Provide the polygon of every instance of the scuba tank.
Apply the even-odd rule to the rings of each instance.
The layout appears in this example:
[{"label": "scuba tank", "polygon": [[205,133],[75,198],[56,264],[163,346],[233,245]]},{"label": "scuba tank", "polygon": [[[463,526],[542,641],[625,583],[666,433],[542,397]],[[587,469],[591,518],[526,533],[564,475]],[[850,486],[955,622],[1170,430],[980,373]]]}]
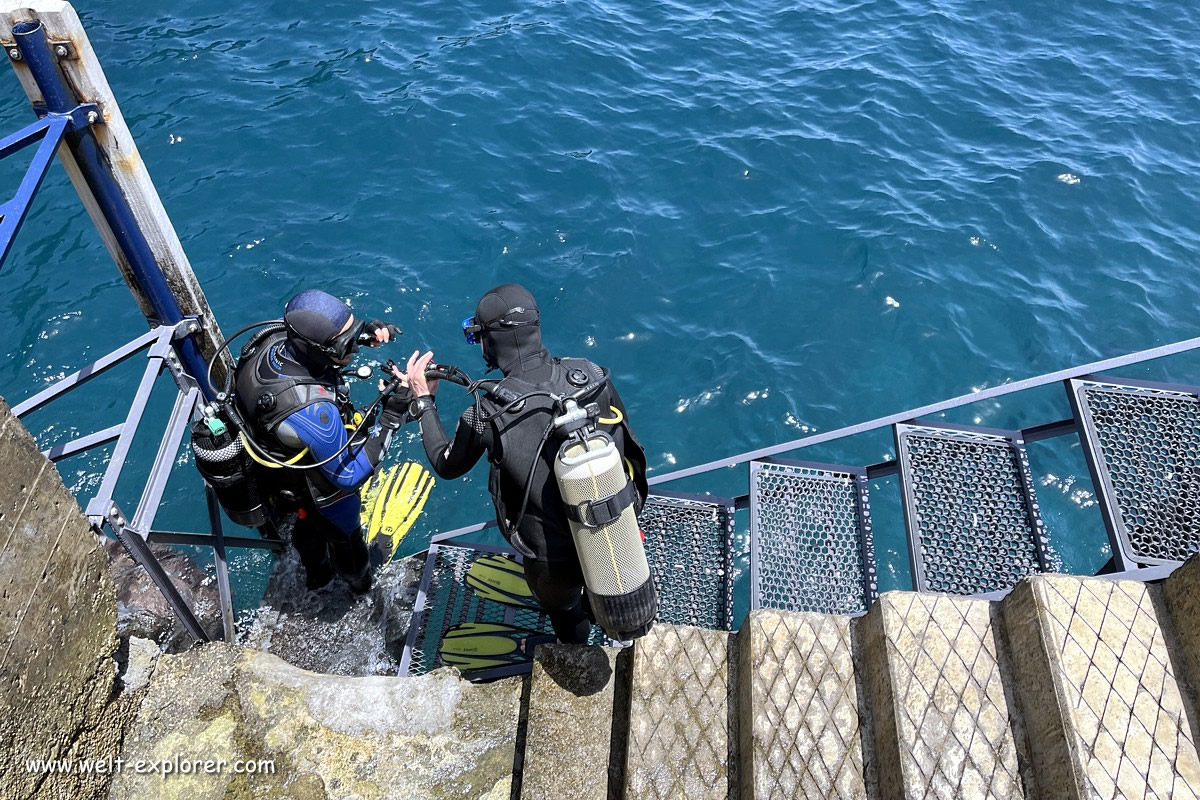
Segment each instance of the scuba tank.
[{"label": "scuba tank", "polygon": [[658,610],[657,598],[646,555],[644,542],[635,511],[636,491],[623,466],[621,455],[611,437],[595,428],[596,409],[581,409],[574,400],[566,400],[564,414],[555,419],[555,429],[569,435],[559,448],[554,464],[554,474],[565,506],[577,554],[581,565],[588,597],[595,620],[611,639],[623,641],[640,637],[650,630]]},{"label": "scuba tank", "polygon": [[658,613],[658,601],[635,509],[638,491],[626,472],[622,456],[611,436],[595,427],[601,413],[595,404],[579,407],[584,398],[594,397],[599,385],[593,383],[566,397],[527,384],[523,392],[490,380],[472,381],[457,367],[433,364],[426,369],[426,376],[464,385],[469,393],[485,392],[503,407],[497,414],[520,408],[527,398],[548,395],[561,415],[554,417],[544,436],[525,482],[526,494],[514,521],[501,520],[502,529],[517,530],[524,513],[536,465],[550,437],[563,441],[553,459],[553,474],[564,506],[583,577],[592,617],[611,639],[625,641],[647,634]]},{"label": "scuba tank", "polygon": [[257,472],[235,427],[220,415],[214,405],[206,405],[202,411],[202,418],[191,426],[191,443],[197,469],[212,488],[225,512],[234,523],[248,527],[258,527],[267,523],[267,514],[258,482]]}]

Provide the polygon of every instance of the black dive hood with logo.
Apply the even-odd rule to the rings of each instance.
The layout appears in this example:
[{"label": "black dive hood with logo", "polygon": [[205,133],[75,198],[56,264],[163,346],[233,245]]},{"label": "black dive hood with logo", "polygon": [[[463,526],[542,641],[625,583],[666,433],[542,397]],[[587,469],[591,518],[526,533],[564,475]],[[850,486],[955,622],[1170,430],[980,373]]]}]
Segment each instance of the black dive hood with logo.
[{"label": "black dive hood with logo", "polygon": [[500,369],[505,376],[518,376],[535,382],[550,376],[551,356],[542,344],[538,307],[533,297],[524,287],[517,284],[504,284],[486,293],[476,307],[475,320],[483,329],[480,333],[484,359],[488,369]]}]

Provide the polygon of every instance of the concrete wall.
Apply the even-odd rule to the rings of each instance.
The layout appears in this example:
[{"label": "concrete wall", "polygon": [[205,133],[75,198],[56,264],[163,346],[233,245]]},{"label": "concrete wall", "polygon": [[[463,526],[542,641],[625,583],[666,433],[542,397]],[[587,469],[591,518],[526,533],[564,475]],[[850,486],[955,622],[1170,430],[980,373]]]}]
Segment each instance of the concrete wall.
[{"label": "concrete wall", "polygon": [[32,437],[0,397],[0,788],[4,798],[85,798],[102,796],[108,784],[107,777],[31,773],[26,766],[27,759],[107,758],[120,750],[122,708],[114,693],[115,665],[113,655],[117,645],[114,590],[103,549],[56,470],[41,454]]}]

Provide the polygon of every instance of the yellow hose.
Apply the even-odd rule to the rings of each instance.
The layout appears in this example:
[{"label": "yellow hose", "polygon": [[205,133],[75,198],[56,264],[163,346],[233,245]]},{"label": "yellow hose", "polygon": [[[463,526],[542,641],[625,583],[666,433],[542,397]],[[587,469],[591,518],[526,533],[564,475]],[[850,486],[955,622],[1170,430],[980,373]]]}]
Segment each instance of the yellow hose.
[{"label": "yellow hose", "polygon": [[257,454],[249,439],[243,433],[239,433],[239,437],[246,451],[255,462],[267,468],[277,469],[296,464],[300,459],[309,453],[309,449],[305,448],[293,457],[281,463],[275,463],[271,461],[265,460]]}]

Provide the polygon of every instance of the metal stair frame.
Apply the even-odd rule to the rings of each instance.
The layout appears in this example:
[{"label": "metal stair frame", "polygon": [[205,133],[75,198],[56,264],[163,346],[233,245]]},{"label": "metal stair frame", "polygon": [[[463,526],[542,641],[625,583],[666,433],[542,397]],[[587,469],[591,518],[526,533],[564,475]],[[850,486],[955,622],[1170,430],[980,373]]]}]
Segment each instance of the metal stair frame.
[{"label": "metal stair frame", "polygon": [[[732,540],[734,529],[735,499],[657,489],[648,496],[639,518],[643,528],[652,574],[657,570],[655,577],[659,603],[659,621],[675,624],[699,625],[702,620],[696,619],[694,609],[690,620],[682,616],[668,613],[671,618],[664,618],[664,599],[667,599],[667,610],[671,611],[670,597],[695,594],[690,591],[670,593],[668,582],[660,578],[664,574],[662,552],[654,547],[655,537],[652,532],[645,534],[646,509],[655,505],[666,507],[685,507],[690,506],[694,509],[704,509],[713,514],[718,525],[709,531],[719,537],[720,562],[718,577],[718,600],[722,606],[714,625],[716,630],[733,630],[733,603]],[[712,565],[694,564],[694,570],[713,569]]]},{"label": "metal stair frame", "polygon": [[1197,402],[1197,411],[1200,412],[1200,387],[1097,375],[1079,377],[1063,381],[1077,426],[1078,433],[1112,551],[1112,567],[1115,572],[1131,571],[1143,566],[1182,564],[1178,559],[1162,558],[1137,552],[1126,531],[1125,518],[1100,439],[1094,415],[1086,396],[1088,386],[1099,385],[1130,394],[1145,394],[1156,393],[1188,396]]},{"label": "metal stair frame", "polygon": [[[764,535],[759,519],[759,478],[764,466],[806,470],[811,472],[804,478],[854,483],[856,500],[854,509],[858,539],[862,606],[858,613],[864,613],[878,597],[878,589],[871,518],[867,470],[857,467],[817,462],[776,458],[766,458],[750,462],[750,489],[749,496],[750,518],[750,609],[754,610],[763,607],[764,579],[762,565]],[[846,613],[846,609],[811,609],[790,608],[782,610],[816,611],[822,613]]]}]

